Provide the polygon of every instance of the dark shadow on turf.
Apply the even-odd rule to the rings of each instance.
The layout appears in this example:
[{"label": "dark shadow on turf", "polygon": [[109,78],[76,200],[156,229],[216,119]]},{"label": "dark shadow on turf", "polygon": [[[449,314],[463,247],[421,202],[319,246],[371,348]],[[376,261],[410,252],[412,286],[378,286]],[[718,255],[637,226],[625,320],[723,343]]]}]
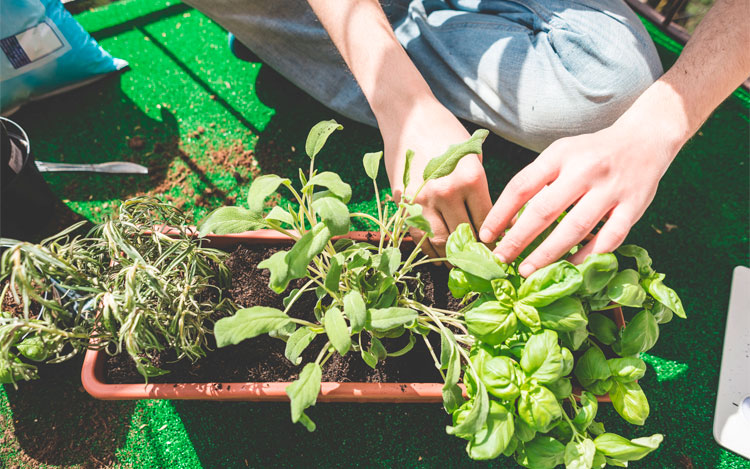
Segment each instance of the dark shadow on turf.
[{"label": "dark shadow on turf", "polygon": [[113,465],[117,462],[116,451],[125,444],[135,403],[131,401],[99,401],[88,395],[82,388],[79,377],[82,359],[75,359],[62,364],[45,366],[40,370],[41,380],[20,383],[17,390],[11,385],[4,385],[9,400],[15,429],[14,435],[25,455],[40,463],[60,466],[80,465],[85,468],[95,468]]}]

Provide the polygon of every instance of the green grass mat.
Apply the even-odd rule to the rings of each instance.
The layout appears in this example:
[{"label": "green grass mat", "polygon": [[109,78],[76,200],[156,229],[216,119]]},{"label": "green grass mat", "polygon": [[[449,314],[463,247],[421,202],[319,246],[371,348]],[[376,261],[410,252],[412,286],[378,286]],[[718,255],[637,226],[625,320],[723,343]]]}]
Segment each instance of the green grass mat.
[{"label": "green grass mat", "polygon": [[[13,117],[29,132],[36,158],[49,161],[92,162],[124,159],[148,165],[154,172],[151,176],[47,175],[55,193],[65,201],[60,219],[102,218],[118,200],[142,193],[163,194],[197,217],[224,203],[240,198],[252,176],[269,171],[293,177],[306,159],[302,150],[307,131],[316,121],[336,117],[346,128],[333,136],[319,159],[322,169],[335,169],[356,189],[351,203],[359,210],[373,212],[374,202],[360,164],[361,154],[382,148],[378,131],[339,118],[264,66],[237,61],[228,51],[225,31],[204,16],[183,4],[159,0],[124,0],[76,17],[114,55],[129,60],[131,69],[74,92],[28,106]],[[287,404],[146,401],[108,402],[92,400],[80,387],[78,361],[47,369],[41,381],[0,389],[0,467],[251,467],[274,466],[319,467],[354,466],[377,467],[504,467],[505,463],[473,464],[465,457],[463,442],[444,433],[448,418],[438,405],[366,405],[320,404],[309,412],[319,428],[311,434],[290,422]],[[600,410],[607,428],[633,438],[659,432],[667,436],[660,450],[630,467],[667,468],[748,468],[748,462],[720,448],[712,439],[712,422],[732,267],[748,263],[750,173],[748,169],[748,93],[739,90],[714,113],[697,136],[684,148],[664,178],[654,201],[627,240],[645,246],[668,281],[680,294],[690,317],[665,326],[657,346],[645,357],[650,367],[642,382],[651,403],[651,416],[643,428],[625,424],[608,405]],[[493,195],[534,156],[529,152],[494,140],[485,156]],[[647,24],[666,66],[674,61],[681,48]]]}]

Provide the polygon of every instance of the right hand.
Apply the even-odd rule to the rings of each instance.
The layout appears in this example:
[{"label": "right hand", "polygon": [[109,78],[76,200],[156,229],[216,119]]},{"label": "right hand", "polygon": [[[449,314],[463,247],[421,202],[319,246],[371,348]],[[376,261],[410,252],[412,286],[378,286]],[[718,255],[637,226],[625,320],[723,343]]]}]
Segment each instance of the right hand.
[{"label": "right hand", "polygon": [[[454,115],[438,102],[430,101],[412,106],[403,118],[385,121],[380,125],[385,147],[385,162],[395,202],[399,202],[404,193],[411,198],[422,183],[423,170],[431,159],[444,153],[450,145],[465,141],[471,136]],[[422,248],[424,252],[432,257],[445,257],[445,244],[449,235],[461,223],[469,223],[477,231],[492,207],[486,176],[482,164],[481,155],[466,155],[450,175],[429,181],[413,201],[423,206],[423,215],[431,225],[433,236],[424,242]],[[411,165],[410,186],[403,188],[403,174],[407,148],[415,152]],[[412,228],[410,232],[416,242],[425,234]]]}]

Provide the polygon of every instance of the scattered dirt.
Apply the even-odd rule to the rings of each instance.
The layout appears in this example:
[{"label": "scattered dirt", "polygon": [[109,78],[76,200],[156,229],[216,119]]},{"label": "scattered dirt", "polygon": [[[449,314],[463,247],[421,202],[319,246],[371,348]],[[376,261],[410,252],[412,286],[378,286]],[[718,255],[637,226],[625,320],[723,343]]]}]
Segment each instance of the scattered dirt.
[{"label": "scattered dirt", "polygon": [[[186,360],[176,361],[174,354],[165,353],[156,357],[155,364],[171,372],[167,375],[151,378],[149,382],[234,382],[287,381],[296,379],[302,367],[293,365],[284,355],[285,342],[264,335],[232,346],[214,350],[194,364]],[[358,353],[352,351],[342,357],[335,353],[323,367],[323,381],[378,382],[440,382],[441,378],[423,341],[418,340],[412,351],[401,357],[390,357],[373,369],[365,364]],[[227,264],[232,272],[233,285],[228,294],[241,307],[264,305],[283,309],[283,299],[291,289],[300,287],[303,281],[294,282],[282,296],[268,289],[269,272],[256,267],[258,263],[280,249],[276,247],[240,246],[232,254]],[[425,286],[424,303],[455,311],[459,306],[446,287],[448,271],[445,267],[426,266],[420,270]],[[107,365],[107,381],[113,383],[141,383],[143,379],[137,372],[131,359],[125,354],[109,357]],[[299,300],[289,313],[293,317],[315,321],[313,310],[316,302],[313,292]],[[304,363],[314,361],[325,341],[324,335],[319,335],[302,355]],[[383,339],[386,350],[399,350],[409,341],[405,335],[397,339]],[[439,339],[433,336],[433,347],[439,350]]]},{"label": "scattered dirt", "polygon": [[139,136],[136,136],[128,138],[127,143],[127,144],[130,149],[137,150],[141,150],[144,148],[145,144],[145,140],[143,137]]}]

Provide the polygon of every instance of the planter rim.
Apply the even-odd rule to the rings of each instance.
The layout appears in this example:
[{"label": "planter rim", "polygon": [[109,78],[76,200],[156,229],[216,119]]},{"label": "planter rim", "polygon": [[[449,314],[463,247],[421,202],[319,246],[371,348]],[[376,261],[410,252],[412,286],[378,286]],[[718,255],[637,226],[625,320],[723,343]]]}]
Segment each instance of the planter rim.
[{"label": "planter rim", "polygon": [[[84,389],[95,398],[105,400],[125,400],[148,399],[247,401],[290,401],[284,389],[292,382],[242,382],[111,384],[105,381],[105,369],[107,353],[103,350],[90,349],[86,351],[80,378]],[[322,382],[317,402],[399,403],[442,403],[442,383],[407,383]],[[242,243],[271,244],[282,242],[291,242],[289,238],[273,230],[263,230],[226,235],[207,235],[208,247],[217,248],[230,248]],[[353,231],[344,237],[359,241],[379,241],[379,232]],[[624,318],[620,307],[612,310],[617,327],[624,327]],[[610,402],[609,396],[597,396],[598,402]]]}]

